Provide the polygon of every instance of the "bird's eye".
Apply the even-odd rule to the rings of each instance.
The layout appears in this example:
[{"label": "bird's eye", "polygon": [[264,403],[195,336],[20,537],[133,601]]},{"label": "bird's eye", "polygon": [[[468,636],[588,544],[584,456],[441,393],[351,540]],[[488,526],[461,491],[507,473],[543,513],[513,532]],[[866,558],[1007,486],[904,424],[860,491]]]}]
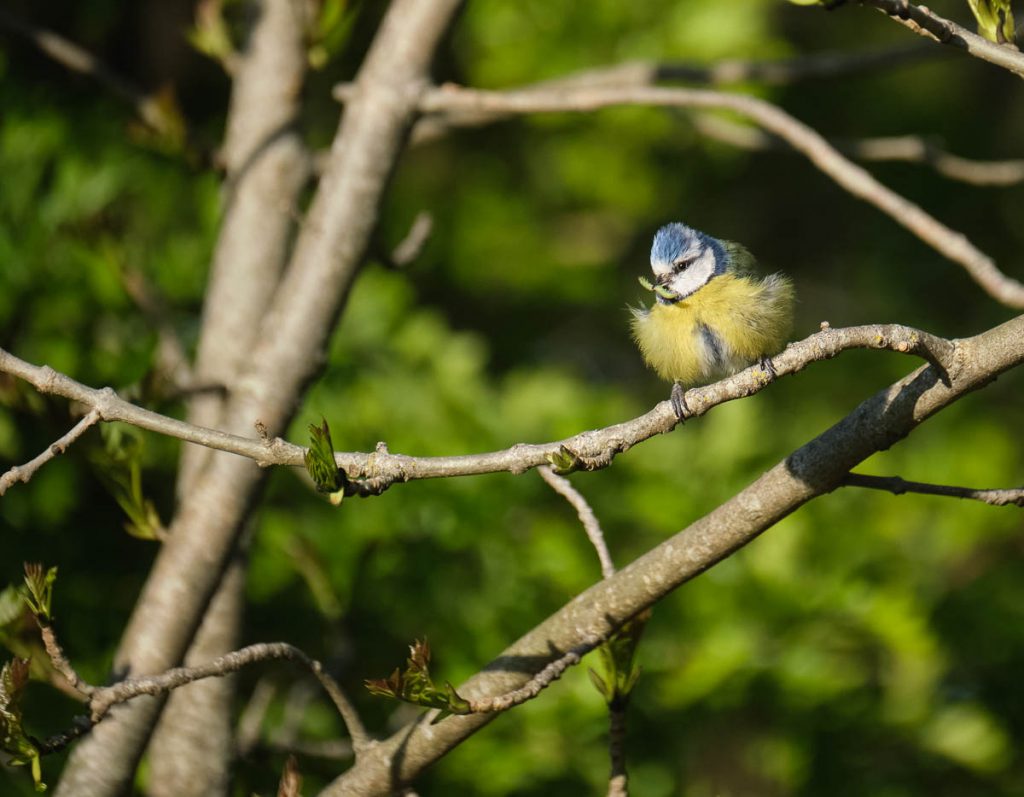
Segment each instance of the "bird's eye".
[{"label": "bird's eye", "polygon": [[685,270],[693,263],[695,258],[691,257],[681,257],[672,262],[673,271],[677,273]]}]

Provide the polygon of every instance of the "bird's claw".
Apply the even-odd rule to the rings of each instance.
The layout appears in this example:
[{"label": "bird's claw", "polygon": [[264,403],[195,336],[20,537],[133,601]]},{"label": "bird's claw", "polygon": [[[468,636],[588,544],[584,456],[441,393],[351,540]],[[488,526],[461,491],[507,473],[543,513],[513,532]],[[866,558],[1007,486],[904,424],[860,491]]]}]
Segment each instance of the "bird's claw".
[{"label": "bird's claw", "polygon": [[770,357],[765,356],[760,359],[759,364],[762,370],[767,374],[769,383],[775,380],[778,375],[773,363]]},{"label": "bird's claw", "polygon": [[690,410],[685,400],[685,392],[682,386],[679,382],[675,382],[672,388],[670,398],[671,405],[679,423],[681,424],[685,423],[686,417],[690,415]]}]

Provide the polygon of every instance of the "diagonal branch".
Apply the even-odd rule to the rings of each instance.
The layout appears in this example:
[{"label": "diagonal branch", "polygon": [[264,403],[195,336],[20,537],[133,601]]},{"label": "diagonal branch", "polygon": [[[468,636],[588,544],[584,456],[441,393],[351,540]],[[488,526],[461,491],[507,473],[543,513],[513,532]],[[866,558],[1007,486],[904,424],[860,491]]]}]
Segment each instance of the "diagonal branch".
[{"label": "diagonal branch", "polygon": [[[504,450],[480,454],[432,457],[417,457],[389,453],[383,445],[372,453],[336,452],[335,461],[352,480],[361,480],[363,495],[379,492],[395,482],[502,472],[520,473],[545,464],[567,448],[587,470],[609,466],[614,456],[651,437],[671,431],[678,421],[669,401],[664,401],[643,416],[596,430],[586,431],[560,441],[535,444],[520,443]],[[98,409],[103,420],[124,422],[152,431],[254,460],[262,467],[273,465],[303,466],[306,449],[278,438],[271,440],[255,439],[195,426],[139,407],[121,399],[110,389],[92,389],[46,366],[33,366],[0,348],[0,373],[9,373],[31,383],[39,392],[57,394]],[[945,371],[953,367],[954,342],[902,325],[874,325],[834,329],[823,323],[821,331],[793,344],[772,359],[777,375],[795,374],[811,363],[833,358],[847,349],[881,349],[923,358]],[[695,417],[722,403],[752,395],[767,386],[759,366],[754,366],[712,385],[694,388],[686,392],[686,403]]]},{"label": "diagonal branch", "polygon": [[[893,446],[931,416],[1010,369],[1024,363],[1024,316],[1020,316],[980,335],[955,342],[946,375],[934,365],[923,366],[860,404],[850,415],[784,459],[741,492],[609,578],[600,581],[519,639],[458,691],[469,699],[506,693],[529,681],[534,675],[578,645],[596,638],[606,639],[623,623],[731,554],[807,502],[840,486],[850,469],[874,453]],[[450,718],[432,728],[421,717],[372,749],[321,793],[325,797],[355,794],[364,796],[388,794],[413,778],[484,725],[494,716],[484,714]]]},{"label": "diagonal branch", "polygon": [[[589,112],[608,107],[638,105],[709,110],[726,110],[741,114],[784,140],[849,193],[873,205],[944,256],[963,267],[979,286],[998,301],[1015,309],[1024,309],[1024,284],[1002,273],[992,258],[977,248],[961,233],[940,222],[920,207],[882,184],[863,168],[849,160],[816,131],[775,105],[756,97],[708,90],[636,86],[632,87],[529,88],[505,91],[484,91],[447,85],[428,91],[419,106],[424,113],[460,116],[469,113],[532,114],[536,113]],[[336,96],[344,100],[345,93],[336,91]]]},{"label": "diagonal branch", "polygon": [[101,412],[93,408],[70,430],[41,453],[26,464],[12,467],[0,477],[0,497],[13,485],[18,482],[27,483],[41,467],[57,456],[62,454],[89,428],[101,419]]},{"label": "diagonal branch", "polygon": [[[978,186],[1010,186],[1024,182],[1024,159],[985,161],[964,158],[945,151],[941,146],[925,137],[909,135],[894,137],[877,137],[852,140],[833,140],[832,145],[848,156],[861,160],[878,162],[895,161],[924,164],[931,167],[939,174],[947,178]],[[746,150],[759,151],[790,149],[785,142],[755,127],[739,124],[717,116],[700,114],[693,117],[694,126],[700,134]]]},{"label": "diagonal branch", "polygon": [[1004,489],[980,489],[925,483],[905,480],[897,476],[885,477],[854,473],[849,473],[841,486],[851,486],[889,491],[895,495],[901,495],[908,492],[931,495],[977,500],[994,506],[1015,505],[1024,508],[1024,488]]},{"label": "diagonal branch", "polygon": [[1024,77],[1024,55],[1012,45],[995,43],[955,23],[940,16],[923,5],[915,5],[907,0],[859,0],[860,4],[874,7],[921,36],[963,50],[975,57],[989,62]]},{"label": "diagonal branch", "polygon": [[52,60],[73,72],[90,77],[118,98],[132,106],[141,120],[153,130],[162,133],[172,133],[175,125],[180,124],[180,120],[174,118],[161,105],[158,97],[148,94],[130,81],[117,74],[95,55],[84,48],[53,31],[37,27],[5,10],[0,8],[0,27],[6,28],[25,38]]}]

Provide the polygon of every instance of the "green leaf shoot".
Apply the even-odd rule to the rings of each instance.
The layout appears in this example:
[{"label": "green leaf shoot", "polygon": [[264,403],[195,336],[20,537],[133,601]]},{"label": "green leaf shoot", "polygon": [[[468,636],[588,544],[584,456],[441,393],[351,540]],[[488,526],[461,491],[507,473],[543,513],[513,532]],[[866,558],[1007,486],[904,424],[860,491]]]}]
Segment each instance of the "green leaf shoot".
[{"label": "green leaf shoot", "polygon": [[431,724],[435,724],[450,715],[455,714],[462,715],[472,713],[470,703],[460,696],[450,682],[445,682],[443,690],[435,686],[429,672],[431,653],[428,640],[416,641],[410,648],[410,653],[404,673],[397,667],[387,679],[368,679],[363,683],[371,694],[399,700],[428,708],[440,709],[440,712]]},{"label": "green leaf shoot", "polygon": [[52,620],[51,604],[52,600],[52,588],[57,576],[57,566],[45,570],[41,564],[25,564],[24,566],[24,579],[26,591],[25,599],[30,609],[41,624],[49,624]]},{"label": "green leaf shoot", "polygon": [[36,791],[41,792],[46,790],[46,786],[42,781],[39,750],[24,731],[20,702],[29,677],[29,659],[14,658],[0,669],[0,749],[10,756],[9,764],[16,766],[30,766]]},{"label": "green leaf shoot", "polygon": [[315,484],[318,492],[327,493],[332,504],[336,506],[342,502],[348,482],[346,475],[336,464],[334,457],[334,449],[329,427],[326,419],[322,419],[322,425],[319,427],[314,424],[309,424],[310,445],[304,456],[305,467]]}]

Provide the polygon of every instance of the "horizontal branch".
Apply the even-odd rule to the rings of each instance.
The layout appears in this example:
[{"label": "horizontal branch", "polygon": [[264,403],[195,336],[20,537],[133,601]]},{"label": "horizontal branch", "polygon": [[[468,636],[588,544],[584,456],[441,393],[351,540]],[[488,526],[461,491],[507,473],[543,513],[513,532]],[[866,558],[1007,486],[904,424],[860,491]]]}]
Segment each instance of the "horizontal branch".
[{"label": "horizontal branch", "polygon": [[994,43],[958,24],[942,17],[924,6],[911,3],[907,0],[858,0],[861,4],[876,8],[921,36],[965,51],[975,57],[989,62],[1024,77],[1024,55],[1014,45]]},{"label": "horizontal branch", "polygon": [[[583,432],[559,441],[536,444],[518,444],[503,450],[480,454],[433,457],[418,457],[389,453],[383,443],[372,453],[336,452],[335,461],[366,495],[379,493],[395,482],[503,472],[520,473],[545,464],[567,449],[586,470],[607,467],[616,455],[653,436],[671,431],[678,422],[670,402],[665,400],[641,417],[600,429]],[[92,407],[104,421],[119,421],[192,443],[250,458],[262,467],[274,465],[303,466],[306,449],[281,439],[254,439],[200,427],[136,406],[118,397],[111,388],[92,389],[46,366],[31,365],[0,348],[0,371],[23,379],[42,393],[59,395]],[[952,342],[909,327],[898,325],[873,325],[834,329],[823,323],[823,330],[790,345],[772,360],[778,376],[796,373],[812,362],[829,359],[848,349],[882,349],[920,357],[945,369],[951,366]],[[766,387],[763,371],[756,365],[715,384],[691,389],[684,395],[692,417],[728,401],[749,396]]]},{"label": "horizontal branch", "polygon": [[908,492],[965,499],[977,500],[994,506],[1015,505],[1024,508],[1024,488],[1006,489],[979,489],[909,481],[897,476],[887,477],[850,473],[843,481],[842,486],[851,486],[889,491],[895,495],[901,495]]},{"label": "horizontal branch", "polygon": [[[805,503],[838,487],[851,469],[877,451],[888,449],[937,412],[1024,362],[1024,314],[975,337],[954,341],[943,354],[941,368],[938,364],[925,365],[861,403],[852,413],[780,462],[739,493],[610,577],[592,586],[519,639],[457,691],[468,700],[509,693],[573,649],[596,638],[607,639],[617,628],[682,585],[735,552]],[[492,713],[451,717],[432,727],[422,716],[366,752],[356,764],[321,792],[322,796],[389,794],[419,776],[425,769],[491,720]]]},{"label": "horizontal branch", "polygon": [[424,94],[419,107],[423,113],[450,116],[453,124],[466,114],[516,114],[589,112],[616,106],[646,106],[730,111],[743,115],[784,140],[849,193],[873,205],[945,257],[962,266],[980,287],[995,299],[1012,308],[1024,309],[1024,284],[1002,273],[992,258],[977,248],[961,233],[948,227],[917,205],[882,184],[863,168],[844,156],[818,132],[773,104],[752,96],[708,90],[638,86],[529,88],[504,91],[481,91],[447,84]]}]

